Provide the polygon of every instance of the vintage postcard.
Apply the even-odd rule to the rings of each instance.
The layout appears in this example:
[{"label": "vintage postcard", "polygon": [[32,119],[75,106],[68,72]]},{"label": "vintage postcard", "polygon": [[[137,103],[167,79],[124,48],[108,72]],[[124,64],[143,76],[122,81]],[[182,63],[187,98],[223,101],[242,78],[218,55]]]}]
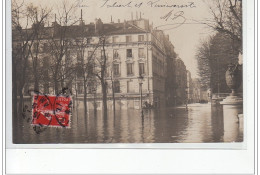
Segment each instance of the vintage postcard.
[{"label": "vintage postcard", "polygon": [[243,111],[243,37],[242,33],[243,21],[242,0],[61,0],[12,0],[11,8],[12,30],[12,144],[85,143],[85,144],[102,143],[223,143],[244,142],[245,129],[244,124],[246,117]]}]

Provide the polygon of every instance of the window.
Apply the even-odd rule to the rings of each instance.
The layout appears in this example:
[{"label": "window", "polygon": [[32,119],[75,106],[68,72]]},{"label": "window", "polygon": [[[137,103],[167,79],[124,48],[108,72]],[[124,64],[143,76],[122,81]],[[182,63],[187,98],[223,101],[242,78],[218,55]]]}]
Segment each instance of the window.
[{"label": "window", "polygon": [[133,63],[127,63],[127,75],[132,75],[133,73]]},{"label": "window", "polygon": [[[102,60],[104,60],[105,59],[104,50],[101,50],[100,55]],[[107,56],[107,55],[106,54],[106,56]]]},{"label": "window", "polygon": [[92,94],[96,92],[96,90],[95,83],[91,82],[89,82],[88,85],[88,93]]},{"label": "window", "polygon": [[139,48],[138,50],[138,54],[139,58],[144,58],[145,56],[144,52],[144,48]]},{"label": "window", "polygon": [[88,56],[90,59],[91,55],[92,57],[93,51],[88,51]]},{"label": "window", "polygon": [[145,74],[145,70],[144,63],[139,63],[139,73],[140,75]]},{"label": "window", "polygon": [[126,36],[126,42],[132,42],[132,36]]},{"label": "window", "polygon": [[144,35],[138,35],[138,42],[140,42],[144,41]]},{"label": "window", "polygon": [[114,59],[119,58],[118,49],[114,49],[113,52],[113,57]]},{"label": "window", "polygon": [[127,93],[131,93],[135,92],[134,89],[133,82],[129,81],[127,81]]},{"label": "window", "polygon": [[82,64],[83,62],[83,57],[81,52],[77,52],[77,63],[78,63]]},{"label": "window", "polygon": [[38,50],[39,43],[38,45],[38,43],[34,43],[33,46],[33,52],[37,52]]},{"label": "window", "polygon": [[79,64],[77,67],[76,74],[77,72],[77,77],[84,77],[84,71],[83,66],[82,68]]},{"label": "window", "polygon": [[120,82],[119,81],[115,81],[114,84],[114,92],[116,93],[120,93]]},{"label": "window", "polygon": [[89,64],[88,67],[88,74],[92,75],[94,72],[94,65],[93,64]]},{"label": "window", "polygon": [[117,36],[113,36],[113,43],[118,43],[119,41],[119,37]]},{"label": "window", "polygon": [[127,49],[127,56],[128,58],[132,58],[132,49]]},{"label": "window", "polygon": [[87,38],[87,44],[90,44],[91,42],[91,38]]},{"label": "window", "polygon": [[113,72],[114,76],[116,76],[120,75],[119,66],[119,64],[114,64],[113,67]]},{"label": "window", "polygon": [[77,87],[78,91],[78,94],[83,94],[83,84],[82,83],[78,83],[78,89]]},{"label": "window", "polygon": [[48,51],[48,45],[49,44],[45,43],[43,45],[43,51]]},{"label": "window", "polygon": [[47,94],[49,93],[49,85],[50,84],[46,83],[44,85],[44,93]]}]

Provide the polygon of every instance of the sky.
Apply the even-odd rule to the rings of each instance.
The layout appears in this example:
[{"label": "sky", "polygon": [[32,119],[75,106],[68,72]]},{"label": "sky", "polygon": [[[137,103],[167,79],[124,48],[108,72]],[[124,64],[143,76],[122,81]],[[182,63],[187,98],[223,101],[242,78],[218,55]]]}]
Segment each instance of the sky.
[{"label": "sky", "polygon": [[[197,71],[196,51],[202,40],[203,40],[215,33],[205,25],[195,21],[202,21],[206,18],[210,17],[209,9],[204,0],[159,0],[76,0],[73,2],[72,0],[67,3],[75,3],[75,14],[79,19],[81,8],[83,12],[83,20],[87,23],[94,22],[96,18],[100,18],[105,23],[110,22],[112,17],[113,22],[128,20],[132,19],[132,13],[135,20],[137,13],[139,18],[141,13],[142,18],[149,19],[150,24],[153,24],[153,27],[164,26],[157,29],[163,29],[166,34],[169,34],[170,40],[173,44],[175,48],[175,51],[184,62],[187,68],[191,73],[192,78],[198,78]],[[54,12],[56,8],[61,6],[61,0],[40,0],[42,1],[34,0],[24,0],[24,2],[47,7],[52,8]],[[174,7],[170,5],[184,5],[184,8]],[[167,5],[172,7],[157,7]]]}]

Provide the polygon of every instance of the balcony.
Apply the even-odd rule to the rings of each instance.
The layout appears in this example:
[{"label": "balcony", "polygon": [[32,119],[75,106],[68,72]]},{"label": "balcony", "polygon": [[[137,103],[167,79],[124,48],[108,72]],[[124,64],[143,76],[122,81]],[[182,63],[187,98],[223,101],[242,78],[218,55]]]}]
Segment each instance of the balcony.
[{"label": "balcony", "polygon": [[127,77],[133,77],[134,75],[134,73],[131,73],[127,74]]},{"label": "balcony", "polygon": [[113,60],[116,61],[120,61],[120,57],[118,55],[117,57],[113,56]]},{"label": "balcony", "polygon": [[121,74],[113,74],[114,78],[117,78],[121,76]]}]

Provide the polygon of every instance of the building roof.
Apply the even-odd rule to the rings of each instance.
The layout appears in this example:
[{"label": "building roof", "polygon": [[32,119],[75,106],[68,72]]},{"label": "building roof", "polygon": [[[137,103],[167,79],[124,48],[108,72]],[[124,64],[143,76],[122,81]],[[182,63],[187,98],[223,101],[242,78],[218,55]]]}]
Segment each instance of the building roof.
[{"label": "building roof", "polygon": [[[57,38],[61,37],[62,33],[63,35],[64,33],[66,38],[89,37],[93,36],[110,35],[114,35],[129,34],[146,33],[145,29],[141,29],[140,27],[136,26],[130,21],[125,21],[121,23],[105,23],[104,25],[100,19],[95,23],[85,24],[66,26],[62,26],[55,22],[52,23],[54,24],[50,27],[42,27],[41,33],[40,35],[41,39]],[[13,30],[13,40],[22,40],[23,36],[28,36],[33,34],[34,28],[32,27],[33,28],[18,30]]]}]

